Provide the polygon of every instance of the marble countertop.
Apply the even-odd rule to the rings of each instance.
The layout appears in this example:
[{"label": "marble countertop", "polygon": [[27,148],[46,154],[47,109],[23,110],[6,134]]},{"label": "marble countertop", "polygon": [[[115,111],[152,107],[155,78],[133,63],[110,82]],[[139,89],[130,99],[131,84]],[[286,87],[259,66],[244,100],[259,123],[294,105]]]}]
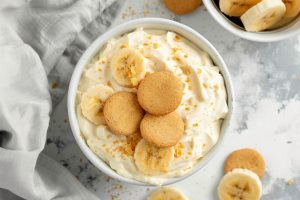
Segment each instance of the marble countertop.
[{"label": "marble countertop", "polygon": [[[226,31],[216,23],[203,6],[192,14],[179,17],[168,12],[159,0],[154,0],[149,3],[145,0],[128,1],[113,25],[135,18],[146,17],[161,17],[176,20],[193,28],[205,37],[213,44],[223,57],[228,66],[233,81],[236,99],[236,107],[234,119],[229,132],[221,148],[207,165],[201,170],[187,179],[173,185],[184,192],[191,200],[199,198],[207,200],[217,199],[216,192],[217,185],[222,175],[222,169],[224,160],[231,151],[241,148],[248,147],[258,149],[263,155],[266,161],[266,173],[263,179],[263,193],[262,200],[291,200],[300,199],[300,92],[300,35],[281,42],[267,43],[259,43],[243,40]],[[115,199],[128,200],[138,200],[143,199],[155,188],[138,186],[122,183],[107,176],[95,168],[82,154],[74,139],[68,123],[66,96],[63,101],[57,106],[52,115],[45,152],[59,162],[73,173],[81,183],[94,192],[103,200]]]}]

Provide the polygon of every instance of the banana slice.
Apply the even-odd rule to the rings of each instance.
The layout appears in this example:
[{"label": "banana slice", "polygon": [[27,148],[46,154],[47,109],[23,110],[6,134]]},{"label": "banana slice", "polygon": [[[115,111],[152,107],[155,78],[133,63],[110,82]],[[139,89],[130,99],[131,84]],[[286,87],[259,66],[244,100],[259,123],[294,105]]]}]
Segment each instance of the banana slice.
[{"label": "banana slice", "polygon": [[271,27],[269,28],[271,29],[275,29],[280,28],[288,24],[294,20],[298,15],[300,12],[300,0],[283,0],[284,5],[285,3],[286,8],[286,12],[283,18],[284,19],[282,19]]},{"label": "banana slice", "polygon": [[286,11],[285,16],[287,18],[292,18],[296,17],[299,14],[300,10],[300,0],[283,0],[283,4],[284,3],[286,7]]},{"label": "banana slice", "polygon": [[112,71],[112,74],[114,78],[120,85],[128,87],[134,87],[138,85],[139,81],[143,79],[145,75],[145,71],[144,62],[142,55],[138,52],[134,50],[126,48],[124,49],[119,50],[115,56],[113,56],[110,66]]},{"label": "banana slice", "polygon": [[259,3],[251,8],[241,16],[241,21],[242,21],[244,25],[246,30],[249,31],[255,32],[260,31],[267,29],[271,27],[275,24],[282,19],[286,11],[286,9],[285,4],[281,1],[283,0],[263,0],[263,1]]},{"label": "banana slice", "polygon": [[295,18],[293,17],[285,17],[271,27],[269,28],[270,30],[280,28],[286,25],[287,25],[292,22]]},{"label": "banana slice", "polygon": [[152,193],[151,194],[147,199],[148,200],[188,200],[188,198],[180,191],[174,188],[168,187],[163,187],[156,190]]},{"label": "banana slice", "polygon": [[253,6],[262,1],[260,0],[220,0],[219,5],[222,12],[229,16],[234,16],[238,17],[242,15],[249,9]]},{"label": "banana slice", "polygon": [[91,122],[96,125],[102,124],[106,122],[105,121],[103,114],[103,109],[105,100],[114,92],[113,89],[107,86],[103,85],[97,85],[87,89],[82,95],[80,104],[83,116],[89,120]]},{"label": "banana slice", "polygon": [[219,184],[218,189],[218,195],[220,200],[259,200],[261,195],[262,189],[262,184],[259,178],[254,172],[250,171],[251,170],[237,168],[232,171],[227,173],[222,179]]},{"label": "banana slice", "polygon": [[150,175],[156,175],[163,174],[167,172],[168,172],[169,167],[172,162],[174,158],[174,149],[173,147],[169,148],[160,148],[147,144],[143,138],[137,145],[135,149],[134,157],[135,163],[137,167],[143,174]]}]

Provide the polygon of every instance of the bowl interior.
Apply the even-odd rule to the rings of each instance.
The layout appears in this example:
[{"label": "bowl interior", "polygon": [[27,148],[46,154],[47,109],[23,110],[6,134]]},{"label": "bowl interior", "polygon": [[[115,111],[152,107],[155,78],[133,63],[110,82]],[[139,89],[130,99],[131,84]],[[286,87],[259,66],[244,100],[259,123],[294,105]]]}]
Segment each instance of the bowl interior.
[{"label": "bowl interior", "polygon": [[230,20],[221,12],[218,5],[217,6],[214,0],[203,0],[203,2],[208,11],[217,22],[224,28],[230,32],[242,38],[254,41],[261,42],[269,42],[282,40],[293,36],[300,32],[300,15],[292,21],[286,25],[282,27],[273,30],[260,32],[247,32],[244,28],[237,25]]},{"label": "bowl interior", "polygon": [[224,78],[227,91],[228,99],[229,112],[223,123],[219,139],[217,143],[207,154],[202,160],[195,165],[192,171],[182,176],[169,179],[164,185],[170,184],[176,182],[185,178],[196,172],[206,164],[222,141],[227,130],[232,117],[233,105],[233,92],[231,80],[225,63],[217,51],[207,40],[198,33],[190,28],[182,24],[169,20],[157,18],[145,18],[143,19],[133,20],[113,28],[97,38],[82,56],[77,64],[72,76],[70,83],[68,95],[68,111],[72,132],[80,148],[86,157],[99,169],[108,175],[121,181],[141,185],[149,185],[149,184],[141,182],[128,178],[122,176],[118,174],[107,164],[93,153],[89,148],[81,135],[75,111],[75,104],[76,92],[82,72],[86,65],[106,43],[110,39],[132,31],[140,26],[149,29],[159,29],[173,31],[181,35],[192,42],[210,55],[215,64],[219,67]]}]

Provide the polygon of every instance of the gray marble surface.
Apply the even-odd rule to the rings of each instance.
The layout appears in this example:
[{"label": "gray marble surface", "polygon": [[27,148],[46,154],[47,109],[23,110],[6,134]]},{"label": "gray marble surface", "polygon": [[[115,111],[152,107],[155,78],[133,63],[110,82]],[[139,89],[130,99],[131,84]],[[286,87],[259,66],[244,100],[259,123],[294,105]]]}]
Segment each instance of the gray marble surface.
[{"label": "gray marble surface", "polygon": [[[281,42],[267,43],[259,43],[247,41],[239,38],[226,31],[215,22],[203,6],[192,14],[179,17],[168,12],[159,0],[148,1],[144,0],[128,1],[114,23],[115,25],[134,18],[147,17],[161,17],[176,20],[189,26],[196,30],[205,37],[213,44],[223,57],[228,66],[233,81],[236,99],[235,117],[224,143],[213,159],[201,170],[192,176],[180,182],[173,185],[184,192],[191,200],[198,199],[212,200],[217,199],[216,192],[217,185],[223,174],[222,169],[224,160],[231,151],[240,148],[249,147],[258,149],[263,155],[266,161],[266,174],[263,180],[263,193],[262,200],[295,200],[300,199],[300,97],[300,35]],[[68,123],[66,100],[66,95],[59,105],[53,111],[45,149],[46,153],[59,162],[73,173],[81,183],[94,192],[103,200],[115,199],[126,200],[144,199],[153,188],[125,184],[108,177],[94,167],[82,154],[74,139]]]}]

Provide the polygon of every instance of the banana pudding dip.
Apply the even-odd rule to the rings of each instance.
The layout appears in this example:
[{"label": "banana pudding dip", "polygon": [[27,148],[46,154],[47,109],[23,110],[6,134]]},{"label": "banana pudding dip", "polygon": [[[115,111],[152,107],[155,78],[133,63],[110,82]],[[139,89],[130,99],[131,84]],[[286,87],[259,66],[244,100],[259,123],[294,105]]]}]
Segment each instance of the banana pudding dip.
[{"label": "banana pudding dip", "polygon": [[134,31],[112,39],[99,51],[86,67],[81,77],[77,91],[76,108],[77,117],[82,136],[91,150],[101,159],[120,175],[147,183],[160,185],[172,177],[182,176],[192,170],[194,165],[198,163],[216,143],[218,140],[223,120],[226,116],[228,111],[226,91],[223,78],[218,67],[214,65],[208,54],[195,46],[183,37],[173,32],[160,30],[146,30],[140,28]]}]

